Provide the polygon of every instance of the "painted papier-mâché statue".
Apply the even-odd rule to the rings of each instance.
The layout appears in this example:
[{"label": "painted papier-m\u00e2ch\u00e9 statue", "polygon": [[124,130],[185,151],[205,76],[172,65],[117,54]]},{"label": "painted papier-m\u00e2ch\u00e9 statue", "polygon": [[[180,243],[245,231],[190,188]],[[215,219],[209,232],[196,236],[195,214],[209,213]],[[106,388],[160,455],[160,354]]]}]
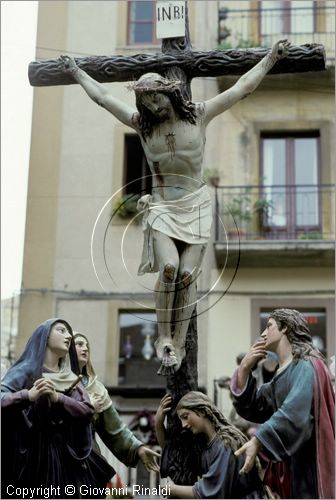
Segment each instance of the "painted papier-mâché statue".
[{"label": "painted papier-m\u00e2ch\u00e9 statue", "polygon": [[128,105],[113,96],[105,86],[92,78],[76,65],[75,60],[67,56],[61,56],[65,72],[70,72],[74,78],[84,89],[91,99],[111,113],[119,120],[137,132],[153,177],[152,193],[141,197],[137,208],[143,212],[144,244],[139,273],[159,272],[155,290],[155,301],[158,326],[157,355],[162,361],[162,372],[166,373],[172,370],[178,370],[185,355],[185,342],[189,323],[197,301],[196,282],[201,270],[201,264],[210,235],[212,220],[211,200],[207,187],[202,178],[202,163],[204,154],[206,129],[211,120],[254,91],[275,63],[288,54],[289,41],[280,39],[265,57],[227,90],[206,101],[193,103],[184,99],[181,90],[182,82],[169,80],[156,73],[143,74],[132,86],[136,99],[136,108]]}]

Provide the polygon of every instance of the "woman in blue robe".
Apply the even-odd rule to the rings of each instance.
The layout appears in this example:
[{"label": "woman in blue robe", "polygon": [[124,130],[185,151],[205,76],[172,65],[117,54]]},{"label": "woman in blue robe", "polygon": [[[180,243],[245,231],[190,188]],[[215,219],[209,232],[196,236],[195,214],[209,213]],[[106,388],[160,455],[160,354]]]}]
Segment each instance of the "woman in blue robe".
[{"label": "woman in blue robe", "polygon": [[[237,458],[233,453],[248,440],[241,432],[226,420],[224,416],[209,399],[206,395],[197,391],[191,391],[182,397],[175,408],[184,429],[191,431],[194,435],[198,435],[202,450],[201,457],[201,478],[192,486],[177,485],[168,477],[169,495],[173,498],[192,498],[213,499],[218,498],[247,499],[263,498],[263,487],[257,465],[246,475],[238,475],[243,462],[242,458]],[[162,417],[169,411],[172,400],[168,394],[162,400],[156,418],[156,425],[159,443],[164,444],[163,439],[164,433]]]},{"label": "woman in blue robe", "polygon": [[29,488],[29,498],[36,498],[79,498],[87,497],[86,487],[97,488],[101,491],[91,490],[90,498],[106,498],[104,487],[115,472],[100,455],[92,450],[92,441],[90,425],[93,409],[87,394],[78,377],[78,365],[72,330],[69,324],[61,319],[50,319],[39,325],[30,338],[22,355],[4,376],[1,386],[2,426],[2,498],[18,498],[22,496],[22,488]]}]

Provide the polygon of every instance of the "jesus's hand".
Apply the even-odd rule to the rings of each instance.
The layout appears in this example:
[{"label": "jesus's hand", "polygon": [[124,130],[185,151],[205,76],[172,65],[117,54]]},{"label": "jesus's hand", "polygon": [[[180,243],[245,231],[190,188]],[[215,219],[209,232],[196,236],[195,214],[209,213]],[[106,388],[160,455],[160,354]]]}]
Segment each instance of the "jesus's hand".
[{"label": "jesus's hand", "polygon": [[59,59],[62,61],[63,65],[63,70],[68,73],[73,74],[79,69],[74,59],[74,58],[71,57],[67,55],[61,55]]},{"label": "jesus's hand", "polygon": [[289,49],[290,45],[290,42],[286,39],[282,39],[275,43],[273,47],[272,48],[272,57],[273,57],[277,60],[279,60],[288,56]]}]

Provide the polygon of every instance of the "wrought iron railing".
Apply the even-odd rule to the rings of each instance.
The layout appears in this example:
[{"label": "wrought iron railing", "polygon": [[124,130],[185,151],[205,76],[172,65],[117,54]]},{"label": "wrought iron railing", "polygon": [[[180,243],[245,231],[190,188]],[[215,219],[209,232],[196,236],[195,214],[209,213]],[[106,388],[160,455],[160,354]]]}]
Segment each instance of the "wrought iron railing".
[{"label": "wrought iron railing", "polygon": [[215,187],[215,240],[220,243],[229,240],[309,240],[330,241],[335,239],[335,186],[330,184],[318,185],[268,185],[246,186],[221,186]]},{"label": "wrought iron railing", "polygon": [[224,7],[219,7],[219,23],[218,36],[219,46],[223,48],[254,47],[270,47],[279,39],[287,37],[293,45],[299,45],[307,43],[316,43],[324,45],[328,62],[334,63],[335,51],[335,19],[333,2],[328,2],[322,6],[317,2],[311,2],[312,7],[302,2],[295,2],[295,6],[284,8],[278,7],[276,2],[263,2],[265,8],[251,9],[232,9]]}]

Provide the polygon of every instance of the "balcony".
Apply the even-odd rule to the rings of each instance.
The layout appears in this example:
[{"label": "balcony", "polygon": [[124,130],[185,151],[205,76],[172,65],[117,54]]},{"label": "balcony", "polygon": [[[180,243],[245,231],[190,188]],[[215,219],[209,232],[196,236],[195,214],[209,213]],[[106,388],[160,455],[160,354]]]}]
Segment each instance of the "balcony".
[{"label": "balcony", "polygon": [[219,25],[218,34],[219,48],[270,47],[279,39],[286,38],[294,45],[301,45],[307,43],[315,43],[324,45],[326,51],[327,63],[334,66],[335,48],[335,27],[334,2],[326,2],[322,5],[315,1],[302,1],[282,2],[281,8],[278,2],[273,0],[269,1],[259,1],[260,8],[256,9],[232,9],[227,5],[234,5],[234,2],[225,2],[219,9]]},{"label": "balcony", "polygon": [[215,188],[215,235],[214,248],[218,267],[225,265],[229,267],[235,266],[239,257],[241,267],[307,267],[316,266],[329,267],[334,265],[334,241],[335,237],[334,220],[335,208],[334,185],[289,185],[221,186]]}]

